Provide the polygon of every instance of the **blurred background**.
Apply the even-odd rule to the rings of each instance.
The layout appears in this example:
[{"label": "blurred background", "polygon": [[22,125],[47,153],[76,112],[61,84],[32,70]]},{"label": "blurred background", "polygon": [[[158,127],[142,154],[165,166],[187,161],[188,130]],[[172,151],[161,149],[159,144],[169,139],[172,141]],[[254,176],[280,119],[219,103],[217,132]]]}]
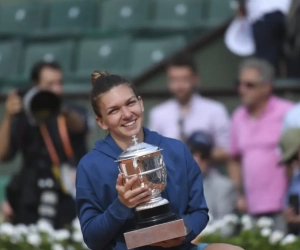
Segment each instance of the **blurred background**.
[{"label": "blurred background", "polygon": [[[241,58],[231,53],[225,46],[223,39],[228,22],[234,15],[234,11],[231,7],[231,1],[207,0],[201,1],[141,1],[137,0],[103,1],[82,0],[72,1],[67,0],[57,1],[8,1],[0,2],[0,86],[1,99],[0,114],[4,115],[4,106],[5,94],[14,88],[26,87],[30,86],[30,75],[31,67],[40,60],[51,61],[58,61],[63,68],[65,97],[83,105],[93,114],[89,99],[89,95],[92,85],[90,81],[90,74],[95,70],[107,70],[112,73],[124,75],[135,83],[145,103],[145,117],[147,125],[148,113],[151,107],[166,100],[170,95],[167,88],[164,61],[174,53],[182,50],[192,52],[200,69],[202,94],[221,101],[232,111],[239,103],[235,87],[235,82],[238,64]],[[3,181],[20,166],[17,159],[9,164],[1,164],[0,173]],[[92,134],[89,138],[89,147],[93,146],[95,141],[105,135],[100,129],[94,129]],[[280,93],[289,95],[289,89]],[[292,97],[297,98],[293,93]]]},{"label": "blurred background", "polygon": [[[166,135],[188,142],[188,137],[192,137],[193,132],[204,131],[207,135],[211,132],[209,128],[219,123],[225,123],[225,127],[215,128],[226,131],[212,133],[213,141],[206,145],[200,137],[199,147],[195,146],[192,151],[195,155],[202,144],[207,147],[205,152],[216,145],[224,150],[219,155],[206,157],[213,160],[217,170],[232,183],[237,194],[232,200],[226,213],[250,214],[254,220],[265,216],[274,219],[281,210],[249,211],[237,202],[240,196],[248,195],[247,185],[239,184],[230,172],[235,155],[231,124],[242,127],[248,125],[248,121],[231,121],[233,112],[241,105],[247,106],[246,89],[243,93],[242,84],[250,92],[251,78],[243,80],[243,69],[255,69],[272,86],[269,94],[264,92],[255,99],[260,107],[275,95],[288,104],[276,107],[278,113],[269,125],[280,124],[273,130],[275,141],[271,143],[272,149],[280,151],[281,126],[290,107],[300,100],[300,1],[279,0],[275,1],[233,0],[47,0],[0,0],[0,117],[4,120],[7,112],[7,96],[13,89],[22,90],[38,84],[32,76],[33,67],[38,63],[45,62],[46,67],[61,71],[63,75],[62,87],[63,101],[75,104],[86,110],[84,115],[89,128],[86,139],[87,149],[91,149],[96,141],[106,135],[93,121],[94,116],[89,97],[92,85],[89,77],[94,70],[106,70],[112,73],[121,75],[135,83],[145,105],[145,124],[163,134],[156,125],[160,119],[166,124],[169,120],[163,119],[164,113],[156,111],[163,106],[157,106],[169,100],[180,103],[180,93],[171,88],[170,68],[183,66],[191,69],[197,78],[193,94],[210,101],[224,111],[220,113],[212,111],[215,116],[202,126],[187,126],[185,133],[186,138],[180,137],[176,127],[174,134]],[[6,201],[6,187],[10,183],[12,175],[21,171],[22,163],[22,155],[18,152],[12,160],[0,162],[0,204]],[[299,215],[299,197],[295,199],[295,193],[300,195],[300,188],[295,188],[290,204]],[[203,109],[193,114],[192,124],[201,123]],[[260,138],[269,133],[267,122],[257,127],[257,131],[264,131]],[[291,158],[295,160],[300,144],[289,142],[295,149]],[[254,57],[254,62],[246,64],[240,69],[240,64],[245,60]],[[294,235],[299,235],[300,219],[296,229],[290,230]],[[268,189],[268,183],[259,184],[262,190]],[[257,176],[270,169],[260,169],[256,171]],[[226,142],[218,144],[217,136],[221,136]],[[283,211],[286,188],[281,198]],[[239,158],[246,154],[246,147],[240,152]],[[180,126],[180,123],[173,124],[170,116],[170,126]],[[219,180],[212,188],[218,190]],[[292,183],[292,173],[286,183]],[[272,67],[274,74],[268,72],[268,67]],[[191,149],[193,144],[193,138],[189,138]],[[190,60],[183,58],[188,55],[194,58]],[[224,235],[234,235],[234,230]],[[253,129],[247,132],[250,140],[249,133],[255,133]],[[59,67],[51,66],[54,61]],[[256,165],[256,158],[250,164]],[[243,136],[237,132],[236,137]],[[270,142],[266,139],[267,148]],[[298,117],[296,111],[293,117]],[[247,190],[240,192],[239,188]],[[196,65],[195,71],[192,62]],[[271,172],[269,178],[273,178]]]}]

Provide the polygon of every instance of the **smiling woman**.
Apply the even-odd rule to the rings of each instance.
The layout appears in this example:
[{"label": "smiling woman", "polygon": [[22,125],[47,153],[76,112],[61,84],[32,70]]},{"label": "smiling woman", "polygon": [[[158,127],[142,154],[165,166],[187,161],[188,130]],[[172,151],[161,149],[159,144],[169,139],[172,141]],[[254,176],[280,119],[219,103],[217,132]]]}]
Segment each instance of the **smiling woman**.
[{"label": "smiling woman", "polygon": [[203,193],[203,185],[200,169],[186,146],[180,141],[164,137],[143,127],[143,113],[144,109],[142,99],[138,96],[134,85],[123,77],[97,71],[92,74],[93,88],[91,98],[91,103],[94,110],[99,127],[110,132],[104,140],[97,141],[94,149],[82,158],[77,169],[76,192],[76,199],[78,214],[85,242],[90,249],[127,250],[124,237],[124,233],[132,229],[135,220],[134,215],[134,208],[138,205],[149,201],[151,197],[151,191],[146,185],[133,189],[139,179],[135,176],[123,185],[122,177],[119,173],[117,159],[120,153],[133,144],[132,136],[136,140],[157,146],[164,149],[162,152],[168,174],[168,184],[161,196],[169,200],[171,209],[182,218],[189,233],[184,237],[158,243],[154,245],[138,248],[142,250],[150,250],[174,247],[179,250],[201,249],[208,248],[214,250],[213,245],[202,244],[197,247],[190,242],[204,229],[208,221],[208,210]]},{"label": "smiling woman", "polygon": [[108,130],[113,138],[124,146],[129,143],[131,143],[131,135],[137,135],[140,140],[143,141],[143,134],[141,129],[143,121],[143,111],[144,111],[142,99],[138,97],[135,86],[124,78],[117,75],[110,75],[106,72],[95,71],[92,75],[92,79],[93,87],[91,100],[93,109],[97,116],[96,120],[99,126],[104,130]]}]

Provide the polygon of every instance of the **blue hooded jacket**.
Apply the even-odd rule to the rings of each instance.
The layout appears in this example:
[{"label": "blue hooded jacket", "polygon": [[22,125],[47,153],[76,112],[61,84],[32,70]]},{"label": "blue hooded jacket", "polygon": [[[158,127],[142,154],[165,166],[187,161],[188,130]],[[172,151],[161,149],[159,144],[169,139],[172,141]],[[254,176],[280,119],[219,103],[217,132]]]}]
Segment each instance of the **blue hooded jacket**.
[{"label": "blue hooded jacket", "polygon": [[[78,215],[85,242],[90,249],[95,250],[106,249],[123,250],[127,249],[123,234],[130,229],[131,229],[134,223],[134,209],[127,207],[120,202],[115,186],[118,174],[119,174],[118,165],[115,161],[122,152],[122,150],[109,134],[104,140],[100,140],[96,142],[95,148],[82,158],[78,166],[76,184],[76,199]],[[166,198],[170,203],[171,210],[179,215],[184,221],[186,227],[190,231],[185,240],[182,246],[173,249],[185,250],[191,247],[190,241],[194,239],[205,227],[208,221],[208,210],[204,196],[202,178],[200,169],[185,144],[180,141],[164,137],[143,127],[145,136],[145,142],[149,144],[156,145],[163,149],[162,153],[164,158],[167,170],[167,184],[166,188],[162,193],[162,197]],[[155,247],[147,246],[139,248],[143,250],[162,249],[159,247]]]}]

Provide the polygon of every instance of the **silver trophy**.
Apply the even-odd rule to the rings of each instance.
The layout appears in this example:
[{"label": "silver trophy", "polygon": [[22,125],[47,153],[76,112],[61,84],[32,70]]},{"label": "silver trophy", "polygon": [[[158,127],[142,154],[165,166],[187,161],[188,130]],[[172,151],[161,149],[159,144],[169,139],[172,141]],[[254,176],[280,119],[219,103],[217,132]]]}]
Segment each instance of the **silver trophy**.
[{"label": "silver trophy", "polygon": [[151,189],[151,200],[148,202],[140,204],[135,208],[136,222],[136,228],[143,228],[178,219],[177,215],[171,212],[169,206],[169,201],[161,197],[161,192],[165,189],[167,182],[167,173],[163,156],[161,153],[162,149],[157,146],[151,145],[143,142],[139,144],[137,138],[134,134],[133,139],[134,145],[129,147],[121,154],[117,160],[119,164],[119,170],[123,177],[123,181],[126,182],[131,178],[138,175],[138,180],[132,189],[146,186]]}]

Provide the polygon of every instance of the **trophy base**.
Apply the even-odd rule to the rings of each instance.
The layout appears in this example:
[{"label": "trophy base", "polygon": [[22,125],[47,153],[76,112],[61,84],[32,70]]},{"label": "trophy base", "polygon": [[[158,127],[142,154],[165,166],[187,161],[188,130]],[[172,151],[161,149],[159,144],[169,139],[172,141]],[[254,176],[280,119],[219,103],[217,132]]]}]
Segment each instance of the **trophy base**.
[{"label": "trophy base", "polygon": [[176,220],[180,219],[179,218],[176,214],[170,211],[169,205],[168,203],[166,204],[149,209],[148,209],[137,211],[135,213],[137,221],[136,225],[136,229],[139,229],[149,227],[160,224]]},{"label": "trophy base", "polygon": [[130,249],[134,249],[140,247],[145,246],[164,241],[170,240],[176,238],[187,236],[187,232],[184,224],[183,219],[179,219],[153,226],[135,230],[125,233],[124,236],[127,248]]}]

